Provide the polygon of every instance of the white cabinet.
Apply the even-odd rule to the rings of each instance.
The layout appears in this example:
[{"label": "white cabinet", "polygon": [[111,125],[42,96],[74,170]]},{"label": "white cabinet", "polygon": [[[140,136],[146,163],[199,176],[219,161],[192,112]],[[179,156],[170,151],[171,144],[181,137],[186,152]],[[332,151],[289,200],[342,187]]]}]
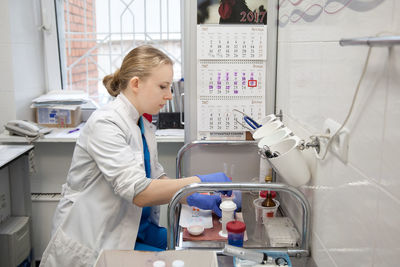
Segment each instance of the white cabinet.
[{"label": "white cabinet", "polygon": [[29,165],[28,154],[34,147],[30,145],[0,145],[0,214],[0,258],[2,259],[1,266],[10,267],[16,266],[22,263],[31,263],[30,255],[32,250],[32,234],[31,219],[32,211],[30,193]]}]

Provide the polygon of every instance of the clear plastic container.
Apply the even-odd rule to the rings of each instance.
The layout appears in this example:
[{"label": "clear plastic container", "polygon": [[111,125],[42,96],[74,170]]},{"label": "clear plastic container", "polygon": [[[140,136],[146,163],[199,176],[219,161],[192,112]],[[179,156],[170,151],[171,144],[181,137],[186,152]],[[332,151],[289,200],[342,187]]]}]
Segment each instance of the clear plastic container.
[{"label": "clear plastic container", "polygon": [[255,210],[256,220],[257,223],[264,223],[270,218],[276,217],[275,216],[280,204],[276,199],[273,199],[276,205],[273,207],[263,207],[262,204],[262,202],[266,199],[262,198],[258,198],[253,201],[254,206]]},{"label": "clear plastic container", "polygon": [[291,220],[287,217],[278,217],[274,218],[270,218],[264,226],[268,237],[269,245],[272,247],[295,247],[299,240],[300,236],[293,224]]},{"label": "clear plastic container", "polygon": [[295,247],[297,244],[299,239],[299,235],[295,228],[283,225],[270,225],[266,224],[265,226],[267,235],[269,240],[269,245],[272,247]]}]

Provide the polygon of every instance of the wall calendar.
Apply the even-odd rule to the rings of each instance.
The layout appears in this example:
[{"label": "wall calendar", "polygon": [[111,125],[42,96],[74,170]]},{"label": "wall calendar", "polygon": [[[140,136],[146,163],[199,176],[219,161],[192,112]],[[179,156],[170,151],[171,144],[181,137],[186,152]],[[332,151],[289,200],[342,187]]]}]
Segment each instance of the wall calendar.
[{"label": "wall calendar", "polygon": [[235,110],[239,110],[257,120],[261,119],[265,116],[266,74],[266,51],[267,25],[258,25],[244,26],[198,25],[197,32],[197,122],[198,140],[245,140],[247,130],[244,126],[243,115]]}]

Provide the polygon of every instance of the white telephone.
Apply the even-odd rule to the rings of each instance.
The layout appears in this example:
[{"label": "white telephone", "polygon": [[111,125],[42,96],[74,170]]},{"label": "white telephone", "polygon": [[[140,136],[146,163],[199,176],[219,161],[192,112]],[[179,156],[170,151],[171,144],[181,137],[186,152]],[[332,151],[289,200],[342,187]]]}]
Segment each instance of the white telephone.
[{"label": "white telephone", "polygon": [[8,122],[7,122],[5,126],[5,129],[9,131],[11,135],[12,134],[18,135],[20,136],[35,137],[46,134],[52,131],[52,129],[47,128],[39,126],[38,124],[29,121],[19,120],[12,120]]}]

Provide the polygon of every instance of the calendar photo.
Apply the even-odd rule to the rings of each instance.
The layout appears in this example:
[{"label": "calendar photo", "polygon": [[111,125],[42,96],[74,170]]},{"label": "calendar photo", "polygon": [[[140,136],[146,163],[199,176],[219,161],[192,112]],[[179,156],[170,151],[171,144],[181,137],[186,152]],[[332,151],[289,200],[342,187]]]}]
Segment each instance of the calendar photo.
[{"label": "calendar photo", "polygon": [[267,0],[197,0],[197,24],[261,24],[267,25]]}]

